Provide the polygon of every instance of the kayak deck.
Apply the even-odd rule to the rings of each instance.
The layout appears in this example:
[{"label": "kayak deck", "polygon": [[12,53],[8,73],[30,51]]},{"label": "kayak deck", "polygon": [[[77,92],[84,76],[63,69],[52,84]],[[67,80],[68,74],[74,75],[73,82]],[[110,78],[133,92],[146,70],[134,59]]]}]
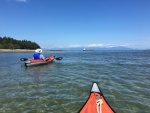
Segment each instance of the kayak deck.
[{"label": "kayak deck", "polygon": [[93,83],[91,91],[89,97],[86,102],[80,110],[79,113],[115,113],[115,112],[108,103],[102,93],[100,89],[96,83]]}]

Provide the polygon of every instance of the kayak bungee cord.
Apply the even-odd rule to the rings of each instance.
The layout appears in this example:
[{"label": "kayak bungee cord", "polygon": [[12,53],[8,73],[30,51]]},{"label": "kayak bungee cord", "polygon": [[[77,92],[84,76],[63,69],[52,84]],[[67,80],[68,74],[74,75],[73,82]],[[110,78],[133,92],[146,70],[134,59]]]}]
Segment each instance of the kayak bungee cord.
[{"label": "kayak bungee cord", "polygon": [[97,113],[102,113],[102,107],[103,102],[102,98],[101,100],[99,96],[95,94],[96,98],[97,109]]}]

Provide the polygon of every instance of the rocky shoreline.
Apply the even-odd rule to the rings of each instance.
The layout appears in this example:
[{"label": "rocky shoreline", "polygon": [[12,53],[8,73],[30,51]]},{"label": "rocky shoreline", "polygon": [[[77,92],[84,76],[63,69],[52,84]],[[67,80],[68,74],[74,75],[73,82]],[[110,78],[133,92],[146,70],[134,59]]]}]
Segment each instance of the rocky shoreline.
[{"label": "rocky shoreline", "polygon": [[[35,50],[23,49],[0,49],[0,52],[35,52]],[[50,51],[64,51],[62,50],[42,50],[47,52]]]},{"label": "rocky shoreline", "polygon": [[0,49],[0,52],[34,52],[35,50],[22,49]]}]

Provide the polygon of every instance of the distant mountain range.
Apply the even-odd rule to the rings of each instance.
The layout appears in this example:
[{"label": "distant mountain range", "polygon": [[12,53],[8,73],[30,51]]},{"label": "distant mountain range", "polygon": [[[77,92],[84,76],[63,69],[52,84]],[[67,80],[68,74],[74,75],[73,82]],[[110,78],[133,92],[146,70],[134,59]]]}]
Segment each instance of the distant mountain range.
[{"label": "distant mountain range", "polygon": [[101,50],[136,50],[131,48],[120,46],[117,47],[77,47],[63,48],[56,48],[48,49],[44,48],[42,49],[49,50],[81,50],[82,51],[83,50],[88,51]]},{"label": "distant mountain range", "polygon": [[118,47],[92,47],[80,48],[82,47],[78,48],[70,48],[68,49],[75,50],[132,50],[134,49],[130,48],[120,46]]}]

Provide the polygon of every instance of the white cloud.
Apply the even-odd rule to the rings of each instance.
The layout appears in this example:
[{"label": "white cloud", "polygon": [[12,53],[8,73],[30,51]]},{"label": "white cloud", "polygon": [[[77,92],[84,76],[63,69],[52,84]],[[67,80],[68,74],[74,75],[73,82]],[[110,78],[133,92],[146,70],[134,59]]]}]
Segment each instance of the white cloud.
[{"label": "white cloud", "polygon": [[115,47],[115,45],[111,44],[103,45],[105,44],[90,44],[86,45],[69,45],[68,47],[74,48],[79,47]]},{"label": "white cloud", "polygon": [[53,45],[49,46],[47,43],[47,45],[43,44],[42,47],[43,48],[52,48],[50,49],[55,48],[106,48],[119,47],[127,47],[132,48],[132,46],[130,45],[126,45],[128,44],[124,45],[120,45],[110,44],[94,44],[80,45],[76,44],[68,45]]},{"label": "white cloud", "polygon": [[89,44],[91,45],[87,45],[87,47],[103,47],[105,45],[101,44]]},{"label": "white cloud", "polygon": [[83,45],[70,45],[67,47],[83,47]]},{"label": "white cloud", "polygon": [[71,48],[76,47],[103,47],[105,45],[101,44],[90,44],[88,45],[70,45],[67,47],[73,47]]},{"label": "white cloud", "polygon": [[98,47],[102,48],[106,48],[119,47],[119,46],[122,47],[131,47],[131,45],[125,44],[127,45],[122,45],[108,44],[90,44],[86,45],[70,45],[66,47],[73,47],[71,48],[80,47],[88,47],[86,48],[90,47],[88,48],[94,48]]},{"label": "white cloud", "polygon": [[15,0],[18,2],[27,2],[27,0]]}]

